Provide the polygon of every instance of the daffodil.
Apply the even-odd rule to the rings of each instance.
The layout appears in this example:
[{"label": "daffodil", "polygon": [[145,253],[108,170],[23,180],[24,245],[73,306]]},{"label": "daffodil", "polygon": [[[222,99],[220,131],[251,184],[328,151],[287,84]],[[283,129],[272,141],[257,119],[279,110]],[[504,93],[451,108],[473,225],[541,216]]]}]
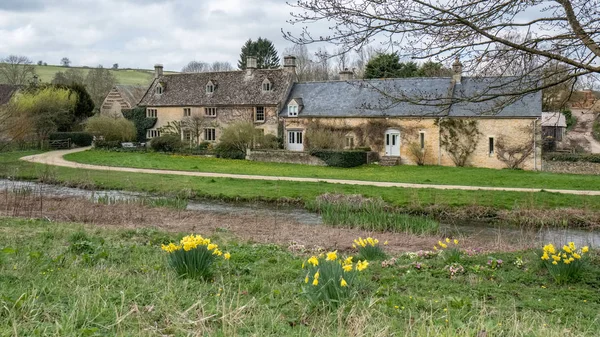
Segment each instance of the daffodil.
[{"label": "daffodil", "polygon": [[347,264],[342,267],[345,272],[349,272],[352,271],[353,267],[353,265],[351,264]]},{"label": "daffodil", "polygon": [[574,257],[576,259],[580,259],[581,257],[581,255],[577,253],[573,253],[572,257]]},{"label": "daffodil", "polygon": [[587,253],[589,251],[589,247],[588,246],[584,246],[583,248],[582,246],[582,250],[581,248],[582,253]]},{"label": "daffodil", "polygon": [[560,255],[552,255],[552,259],[556,262],[560,261],[561,259]]},{"label": "daffodil", "polygon": [[318,279],[314,279],[312,283],[313,286],[317,286],[319,282]]},{"label": "daffodil", "polygon": [[544,252],[541,258],[543,260],[549,260],[550,257],[548,256],[547,252]]},{"label": "daffodil", "polygon": [[320,275],[318,270],[314,275],[313,277],[314,279],[318,279]]},{"label": "daffodil", "polygon": [[552,263],[553,265],[557,265],[559,263],[557,261],[553,261]]},{"label": "daffodil", "polygon": [[356,265],[356,270],[358,271],[362,271],[367,268],[369,264],[368,261],[364,260],[366,261],[358,261]]},{"label": "daffodil", "polygon": [[313,265],[314,266],[318,266],[319,262],[317,257],[315,256],[311,256],[313,257],[309,258],[307,262]]},{"label": "daffodil", "polygon": [[571,263],[570,259],[563,259],[564,264],[570,264]]},{"label": "daffodil", "polygon": [[309,282],[309,278],[308,275],[307,275],[304,280],[305,283],[307,284]]},{"label": "daffodil", "polygon": [[555,254],[556,252],[555,248],[553,244],[548,244],[543,247],[543,249],[544,251],[549,253],[550,254]]},{"label": "daffodil", "polygon": [[353,257],[351,256],[347,258],[346,258],[343,263],[344,265],[351,264],[352,264]]},{"label": "daffodil", "polygon": [[445,239],[446,243],[450,243],[450,239],[448,238]]},{"label": "daffodil", "polygon": [[458,245],[459,241],[457,239],[453,239],[455,240],[453,241],[455,245]]},{"label": "daffodil", "polygon": [[337,258],[337,250],[332,252],[327,253],[327,255],[326,260],[329,261],[335,261]]},{"label": "daffodil", "polygon": [[571,253],[572,251],[570,247],[566,245],[565,246],[564,244],[563,249],[566,253]]},{"label": "daffodil", "polygon": [[348,285],[346,281],[342,278],[340,284],[341,287],[347,287],[347,285]]},{"label": "daffodil", "polygon": [[218,245],[214,244],[210,243],[212,244],[208,244],[207,247],[207,249],[210,251],[217,249]]},{"label": "daffodil", "polygon": [[224,259],[227,260],[229,260],[231,258],[231,254],[228,252],[227,251],[224,255]]}]

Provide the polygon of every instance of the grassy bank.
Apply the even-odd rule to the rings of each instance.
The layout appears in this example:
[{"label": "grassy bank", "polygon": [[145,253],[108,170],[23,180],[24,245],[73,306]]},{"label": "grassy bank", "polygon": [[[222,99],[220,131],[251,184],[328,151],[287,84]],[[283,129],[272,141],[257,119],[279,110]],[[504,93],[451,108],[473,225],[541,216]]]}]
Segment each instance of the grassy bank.
[{"label": "grassy bank", "polygon": [[560,189],[600,190],[600,180],[597,176],[575,175],[513,170],[500,170],[477,168],[464,168],[433,166],[417,166],[407,165],[391,167],[383,167],[375,165],[370,165],[354,168],[341,168],[288,164],[258,162],[187,156],[170,155],[158,153],[127,153],[96,150],[68,154],[65,158],[74,162],[111,166],[209,172],[275,176],[290,176],[320,178],[349,179],[354,180],[400,182],[408,183],[454,185],[507,187],[518,187]]},{"label": "grassy bank", "polygon": [[[101,229],[66,223],[0,218],[0,336],[162,336],[166,335],[225,336],[466,336],[472,337],[485,330],[489,336],[595,336],[600,327],[600,298],[597,289],[600,285],[594,275],[600,272],[597,256],[581,282],[558,287],[540,266],[539,257],[533,252],[495,253],[493,257],[505,261],[501,268],[472,268],[466,266],[486,266],[487,255],[475,255],[462,260],[467,272],[450,277],[442,258],[412,259],[401,255],[391,267],[383,268],[374,261],[361,275],[357,295],[338,309],[327,310],[310,304],[300,292],[304,273],[300,265],[307,256],[297,257],[275,245],[256,245],[240,242],[224,233],[214,238],[232,255],[231,260],[218,266],[213,283],[177,278],[169,266],[159,244],[179,239],[181,235],[146,229],[131,230]],[[521,257],[524,264],[520,269],[512,263]]]}]

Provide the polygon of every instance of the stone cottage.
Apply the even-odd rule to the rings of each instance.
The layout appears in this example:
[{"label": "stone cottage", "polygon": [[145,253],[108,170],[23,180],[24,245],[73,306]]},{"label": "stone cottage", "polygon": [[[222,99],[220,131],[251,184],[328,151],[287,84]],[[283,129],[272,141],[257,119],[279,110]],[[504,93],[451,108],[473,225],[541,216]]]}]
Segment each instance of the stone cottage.
[{"label": "stone cottage", "polygon": [[278,115],[295,79],[295,57],[285,57],[283,69],[257,69],[257,59],[249,56],[246,70],[215,72],[177,74],[164,75],[162,65],[155,66],[155,78],[147,92],[141,100],[140,105],[146,107],[147,117],[158,118],[155,126],[147,131],[147,138],[159,137],[162,129],[170,123],[186,121],[185,125],[202,125],[200,132],[194,132],[191,127],[182,127],[182,138],[199,142],[217,142],[222,129],[233,122],[242,121],[249,121],[266,134],[278,135]]},{"label": "stone cottage", "polygon": [[115,85],[107,95],[101,107],[100,111],[102,115],[121,117],[123,117],[122,110],[129,109],[136,107],[149,88],[146,86],[122,85]]},{"label": "stone cottage", "polygon": [[462,77],[462,64],[457,61],[454,65],[454,76],[450,78],[413,78],[366,80],[351,80],[349,71],[341,73],[339,81],[295,83],[280,113],[282,121],[286,148],[292,151],[303,151],[310,147],[311,137],[320,131],[335,134],[334,140],[340,140],[345,148],[367,147],[379,153],[383,163],[419,164],[452,166],[459,165],[493,168],[515,166],[527,169],[539,169],[541,164],[541,135],[540,120],[542,113],[541,93],[530,94],[518,99],[507,100],[499,95],[517,81],[509,77],[487,78]]},{"label": "stone cottage", "polygon": [[543,112],[542,117],[541,123],[542,129],[542,135],[544,139],[550,137],[558,142],[562,141],[567,127],[565,115],[560,112]]}]

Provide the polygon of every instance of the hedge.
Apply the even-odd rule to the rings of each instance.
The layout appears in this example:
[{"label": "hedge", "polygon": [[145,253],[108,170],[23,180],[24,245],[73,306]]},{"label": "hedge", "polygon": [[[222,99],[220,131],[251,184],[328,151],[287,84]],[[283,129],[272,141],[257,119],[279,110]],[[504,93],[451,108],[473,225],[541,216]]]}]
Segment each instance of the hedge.
[{"label": "hedge", "polygon": [[94,147],[96,148],[108,150],[116,150],[121,149],[121,142],[119,141],[112,141],[96,140],[94,143]]},{"label": "hedge", "polygon": [[90,146],[93,141],[93,137],[91,133],[85,132],[56,132],[50,134],[48,140],[60,140],[71,139],[71,142],[77,146],[81,147]]},{"label": "hedge", "polygon": [[549,153],[544,155],[544,159],[551,161],[556,161],[577,162],[583,162],[600,163],[600,154],[592,154],[570,153]]},{"label": "hedge", "polygon": [[150,145],[153,150],[159,152],[166,152],[168,153],[177,152],[183,147],[183,143],[178,135],[171,134],[167,134],[156,138],[151,139]]},{"label": "hedge", "polygon": [[319,158],[325,162],[328,166],[348,168],[353,167],[359,166],[363,165],[367,163],[367,152],[363,151],[350,151],[328,150],[314,150],[310,152],[311,155]]}]

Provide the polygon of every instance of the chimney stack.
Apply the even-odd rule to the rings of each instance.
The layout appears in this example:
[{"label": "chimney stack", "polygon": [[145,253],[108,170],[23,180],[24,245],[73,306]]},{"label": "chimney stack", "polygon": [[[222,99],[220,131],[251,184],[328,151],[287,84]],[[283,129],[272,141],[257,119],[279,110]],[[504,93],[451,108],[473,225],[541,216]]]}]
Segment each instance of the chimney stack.
[{"label": "chimney stack", "polygon": [[289,55],[284,57],[284,69],[288,72],[293,73],[291,74],[296,74],[296,57],[294,56]]},{"label": "chimney stack", "polygon": [[344,68],[344,70],[339,72],[340,80],[344,81],[348,81],[353,79],[353,71],[351,71],[346,68]]},{"label": "chimney stack", "polygon": [[163,76],[163,65],[161,64],[157,64],[154,66],[155,70],[155,78],[158,78]]},{"label": "chimney stack", "polygon": [[257,69],[257,58],[254,56],[249,56],[247,57],[246,68],[248,70],[252,70]]},{"label": "chimney stack", "polygon": [[462,74],[463,65],[462,64],[460,61],[459,57],[456,57],[455,61],[452,66],[453,74],[453,81],[457,84],[461,84]]}]

